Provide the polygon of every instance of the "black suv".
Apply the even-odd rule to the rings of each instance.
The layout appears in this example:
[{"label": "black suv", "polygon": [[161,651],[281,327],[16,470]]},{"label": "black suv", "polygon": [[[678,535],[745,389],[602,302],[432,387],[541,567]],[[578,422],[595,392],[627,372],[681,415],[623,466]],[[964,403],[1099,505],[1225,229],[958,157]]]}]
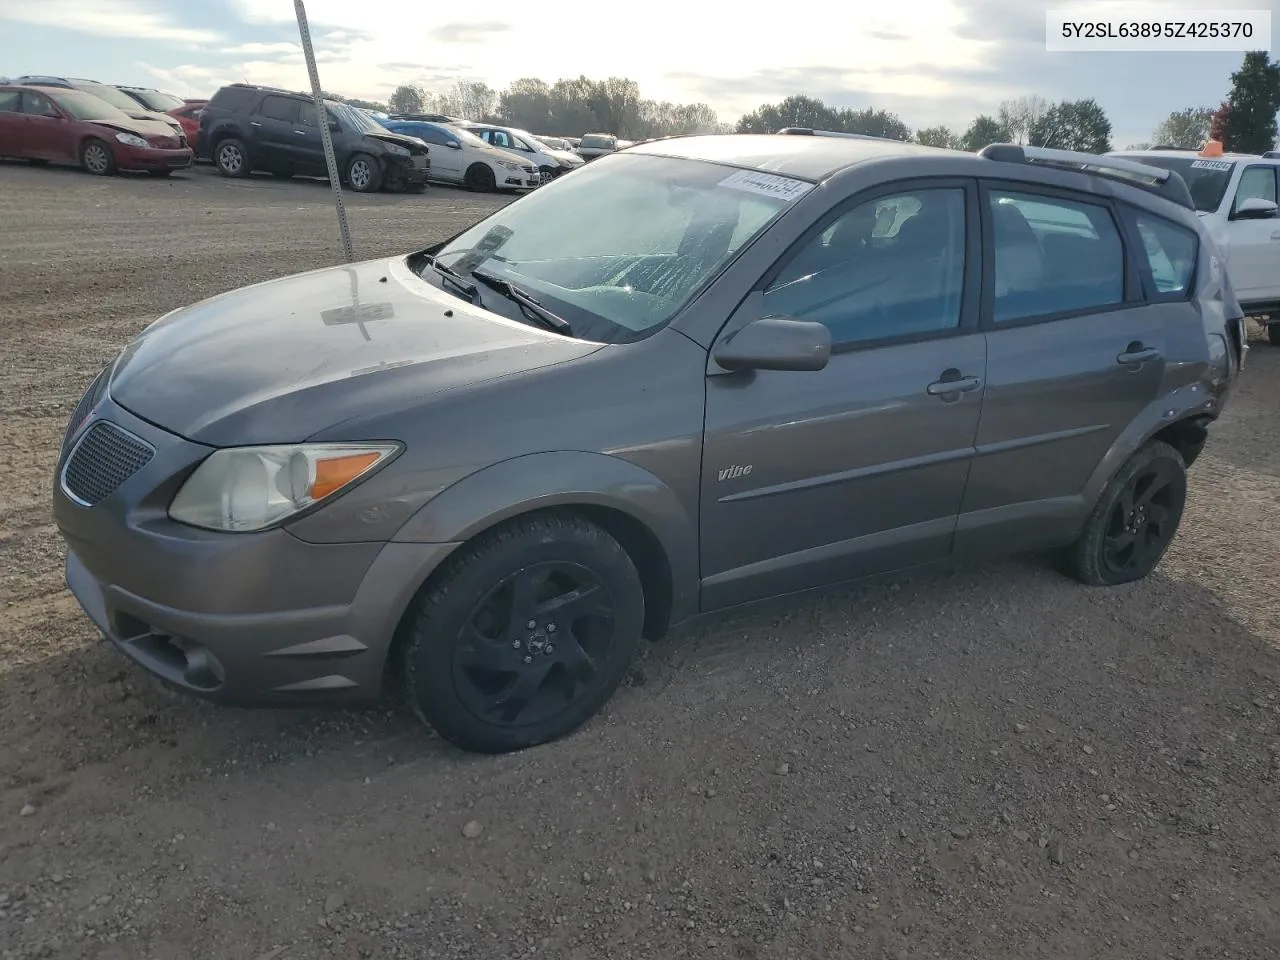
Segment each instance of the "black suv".
[{"label": "black suv", "polygon": [[[211,160],[224,177],[244,177],[259,169],[285,178],[295,175],[326,176],[327,167],[313,98],[307,94],[244,84],[233,84],[219,89],[204,109],[196,146],[197,156]],[[335,101],[325,101],[337,163],[343,183],[355,192],[374,192],[385,186],[415,192],[425,190],[429,169],[428,147],[420,140],[389,132],[364,111]]]}]

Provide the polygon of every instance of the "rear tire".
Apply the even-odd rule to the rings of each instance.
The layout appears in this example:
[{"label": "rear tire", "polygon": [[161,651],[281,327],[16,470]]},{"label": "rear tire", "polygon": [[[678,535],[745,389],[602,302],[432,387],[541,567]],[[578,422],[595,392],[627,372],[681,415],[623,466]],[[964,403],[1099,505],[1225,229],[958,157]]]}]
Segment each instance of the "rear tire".
[{"label": "rear tire", "polygon": [[465,184],[474,192],[492,192],[497,188],[496,179],[492,170],[486,163],[474,163],[465,173]]},{"label": "rear tire", "polygon": [[645,604],[639,573],[621,545],[601,528],[572,513],[553,513],[516,519],[486,533],[454,554],[409,614],[409,635],[402,654],[407,696],[417,715],[448,741],[467,751],[502,754],[568,735],[601,709],[622,681],[637,650],[643,627]]},{"label": "rear tire", "polygon": [[110,147],[105,141],[97,138],[89,138],[82,144],[80,158],[82,167],[91,174],[99,176],[111,176],[117,172],[117,164]]},{"label": "rear tire", "polygon": [[378,191],[382,184],[383,176],[382,165],[377,159],[367,154],[359,153],[353,156],[349,162],[346,172],[346,179],[349,186],[355,193],[373,193]]},{"label": "rear tire", "polygon": [[1112,586],[1142,580],[1153,571],[1176,534],[1185,507],[1186,491],[1186,466],[1181,454],[1173,447],[1161,441],[1151,441],[1139,450],[1123,465],[1106,485],[1077,542],[1067,550],[1064,559],[1067,572],[1085,584],[1096,586]]},{"label": "rear tire", "polygon": [[1280,322],[1267,323],[1266,329],[1269,342],[1275,346],[1280,346]]},{"label": "rear tire", "polygon": [[215,145],[213,153],[213,161],[220,174],[225,177],[232,178],[239,178],[248,177],[252,170],[247,149],[242,141],[233,137],[228,137],[220,141]]}]

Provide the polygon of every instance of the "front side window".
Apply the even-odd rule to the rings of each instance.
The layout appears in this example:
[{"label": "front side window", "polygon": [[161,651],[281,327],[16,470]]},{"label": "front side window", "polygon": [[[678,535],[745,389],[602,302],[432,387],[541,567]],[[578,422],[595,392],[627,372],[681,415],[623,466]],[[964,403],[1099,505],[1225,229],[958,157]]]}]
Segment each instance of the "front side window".
[{"label": "front side window", "polygon": [[50,99],[42,94],[31,91],[27,91],[24,98],[24,113],[32,116],[49,117],[57,117],[58,113]]},{"label": "front side window", "polygon": [[1277,199],[1275,167],[1270,165],[1253,165],[1245,168],[1242,172],[1232,209],[1233,213],[1239,210],[1241,204],[1250,199],[1263,199],[1274,203]]},{"label": "front side window", "polygon": [[1061,199],[992,189],[988,196],[992,223],[995,282],[993,320],[998,323],[1098,309],[1124,302],[1124,253],[1119,231],[1106,207]]},{"label": "front side window", "polygon": [[[584,169],[520,199],[454,239],[437,252],[438,262],[463,275],[475,269],[499,276],[531,293],[572,325],[575,335],[612,342],[632,341],[668,321],[745,246],[758,236],[792,200],[743,185],[744,171],[696,160],[624,155]],[[501,308],[501,299],[486,286],[478,285],[487,307]],[[787,181],[800,191],[809,185],[799,181]],[[423,277],[435,281],[434,273],[424,270]]]},{"label": "front side window", "polygon": [[1185,297],[1189,292],[1194,274],[1198,249],[1198,240],[1194,232],[1164,219],[1144,212],[1134,212],[1133,222],[1142,241],[1145,256],[1151,271],[1157,293],[1174,298]]},{"label": "front side window", "polygon": [[17,113],[21,112],[21,95],[20,91],[8,90],[10,91],[0,91],[0,113]]},{"label": "front side window", "polygon": [[966,226],[964,189],[956,187],[920,189],[866,201],[850,209],[802,246],[764,292],[765,313],[821,322],[829,328],[835,344],[858,343],[947,330],[959,326],[963,290]]}]

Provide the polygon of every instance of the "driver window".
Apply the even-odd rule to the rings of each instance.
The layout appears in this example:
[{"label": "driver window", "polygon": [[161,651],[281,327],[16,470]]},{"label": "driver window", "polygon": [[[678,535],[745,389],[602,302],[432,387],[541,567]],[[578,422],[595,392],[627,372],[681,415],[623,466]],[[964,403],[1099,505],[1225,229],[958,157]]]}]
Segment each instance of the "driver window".
[{"label": "driver window", "polygon": [[1245,200],[1258,198],[1276,202],[1277,198],[1275,173],[1276,167],[1269,165],[1254,165],[1246,168],[1242,173],[1233,207],[1233,213],[1237,211]]},{"label": "driver window", "polygon": [[24,112],[29,115],[47,117],[52,117],[58,115],[51,101],[44,95],[27,90],[24,94]]},{"label": "driver window", "polygon": [[876,198],[849,209],[803,245],[764,292],[765,313],[821,322],[830,328],[834,344],[858,343],[951,329],[959,326],[965,265],[965,194],[962,188],[929,188]]},{"label": "driver window", "polygon": [[21,108],[20,102],[21,96],[20,91],[0,91],[0,113],[21,113]]}]

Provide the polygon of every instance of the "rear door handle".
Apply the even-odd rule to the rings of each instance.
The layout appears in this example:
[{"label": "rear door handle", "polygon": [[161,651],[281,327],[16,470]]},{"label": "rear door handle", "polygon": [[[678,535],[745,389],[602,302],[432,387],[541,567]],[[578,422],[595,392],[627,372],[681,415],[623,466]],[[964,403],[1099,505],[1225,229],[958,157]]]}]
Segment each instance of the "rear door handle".
[{"label": "rear door handle", "polygon": [[1127,366],[1136,366],[1160,358],[1160,352],[1155,348],[1146,348],[1138,344],[1130,344],[1129,348],[1116,357],[1116,363]]},{"label": "rear door handle", "polygon": [[257,121],[250,121],[250,125],[254,127],[259,127],[263,124]]},{"label": "rear door handle", "polygon": [[932,396],[943,396],[971,391],[981,387],[981,379],[974,377],[963,377],[955,379],[943,379],[930,384],[927,388],[927,393]]},{"label": "rear door handle", "polygon": [[1270,240],[1280,240],[1280,230],[1275,230],[1270,235]]},{"label": "rear door handle", "polygon": [[303,130],[294,130],[295,134],[299,136],[308,136],[307,131]]}]

